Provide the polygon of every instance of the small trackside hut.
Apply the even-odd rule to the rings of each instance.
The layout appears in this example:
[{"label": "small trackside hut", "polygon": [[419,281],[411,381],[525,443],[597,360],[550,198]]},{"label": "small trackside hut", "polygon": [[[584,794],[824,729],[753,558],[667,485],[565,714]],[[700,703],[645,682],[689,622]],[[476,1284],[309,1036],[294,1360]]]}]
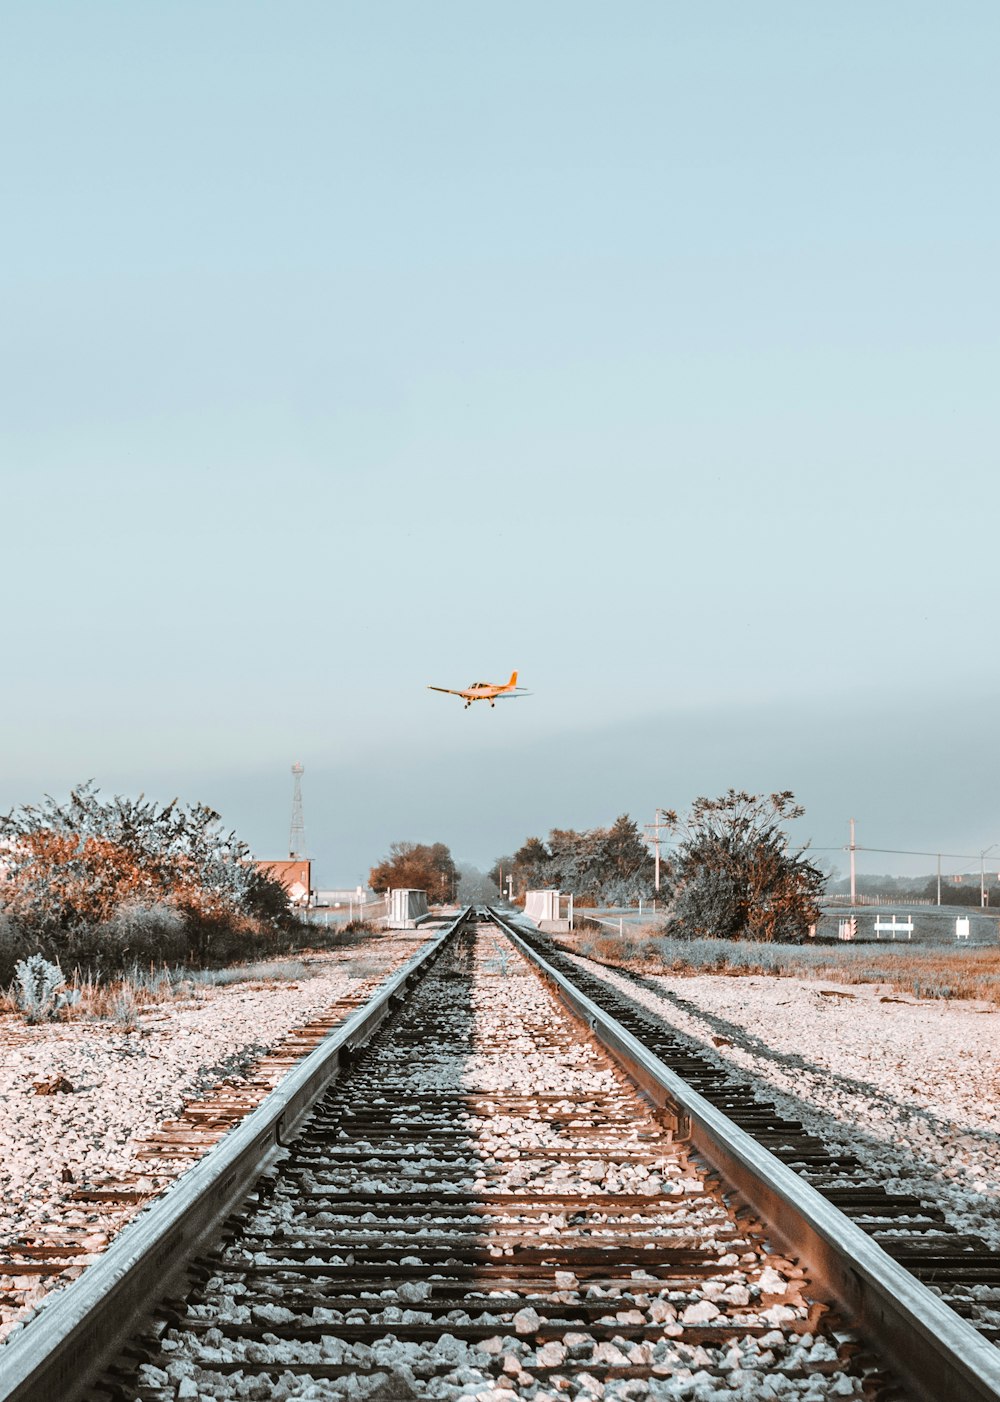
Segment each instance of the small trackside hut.
[{"label": "small trackside hut", "polygon": [[429,918],[427,891],[401,888],[388,890],[388,912],[385,923],[387,929],[415,929],[423,921]]}]

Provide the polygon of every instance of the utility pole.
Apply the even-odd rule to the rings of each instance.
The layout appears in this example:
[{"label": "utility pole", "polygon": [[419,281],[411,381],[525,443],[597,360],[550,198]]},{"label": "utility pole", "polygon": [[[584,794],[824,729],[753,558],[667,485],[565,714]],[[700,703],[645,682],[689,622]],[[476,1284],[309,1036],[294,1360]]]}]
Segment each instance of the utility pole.
[{"label": "utility pole", "polygon": [[941,855],[940,852],[937,856],[937,905],[941,906]]},{"label": "utility pole", "polygon": [[850,820],[850,843],[849,847],[850,855],[850,896],[852,908],[856,902],[856,861],[855,820],[852,816]]},{"label": "utility pole", "polygon": [[985,856],[999,844],[995,843],[984,849],[982,849],[980,854],[981,860],[981,908],[986,908],[987,902],[985,883]]},{"label": "utility pole", "polygon": [[646,830],[655,834],[649,840],[654,848],[655,870],[655,890],[659,894],[660,886],[660,849],[661,843],[660,832],[669,825],[661,822],[661,816],[666,810],[656,807],[654,823],[644,825]]}]

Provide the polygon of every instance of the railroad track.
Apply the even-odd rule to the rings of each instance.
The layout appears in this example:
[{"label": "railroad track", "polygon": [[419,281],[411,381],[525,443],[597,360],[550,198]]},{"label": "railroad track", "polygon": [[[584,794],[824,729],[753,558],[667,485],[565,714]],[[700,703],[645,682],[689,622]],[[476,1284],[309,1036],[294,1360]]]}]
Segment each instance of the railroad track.
[{"label": "railroad track", "polygon": [[662,997],[662,990],[639,973],[610,967],[616,983],[582,967],[543,936],[522,931],[521,937],[631,1033],[713,1105],[800,1176],[911,1273],[946,1300],[951,1309],[974,1324],[978,1332],[994,1344],[1000,1343],[1000,1252],[976,1235],[959,1232],[949,1225],[939,1207],[909,1193],[891,1191],[872,1181],[870,1171],[854,1154],[839,1146],[829,1146],[821,1137],[781,1113],[762,1090],[748,1085],[746,1076],[707,1057],[651,1009],[629,997],[620,984]]},{"label": "railroad track", "polygon": [[[278,1107],[265,1103],[115,1243],[104,1262],[104,1285],[83,1277],[21,1334],[0,1363],[0,1397],[6,1401],[309,1397],[394,1402],[409,1398],[685,1398],[705,1402],[720,1398],[1000,1399],[1000,1354],[827,1202],[816,1217],[813,1190],[723,1117],[540,955],[496,913],[469,911],[290,1077]],[[899,1299],[895,1306],[875,1288],[880,1268]],[[740,1191],[725,1188],[712,1163],[722,1164]]]},{"label": "railroad track", "polygon": [[[73,1220],[65,1224],[28,1219],[19,1235],[4,1245],[0,1257],[0,1322],[16,1321],[24,1312],[28,1291],[40,1277],[51,1286],[63,1285],[82,1274],[98,1245],[104,1245],[144,1206],[161,1193],[199,1157],[265,1100],[301,1057],[319,1045],[370,997],[370,991],[347,993],[309,1021],[288,1031],[269,1052],[255,1059],[245,1074],[221,1080],[205,1094],[193,1094],[182,1106],[174,1119],[161,1123],[140,1142],[135,1155],[136,1171],[92,1180],[67,1192],[66,1205]],[[404,941],[403,948],[412,953],[412,941]]]}]

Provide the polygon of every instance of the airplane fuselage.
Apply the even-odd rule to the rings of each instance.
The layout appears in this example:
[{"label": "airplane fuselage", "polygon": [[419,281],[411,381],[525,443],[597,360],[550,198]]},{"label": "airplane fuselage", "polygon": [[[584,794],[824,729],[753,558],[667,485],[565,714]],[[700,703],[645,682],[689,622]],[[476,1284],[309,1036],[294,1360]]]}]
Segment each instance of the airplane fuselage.
[{"label": "airplane fuselage", "polygon": [[465,700],[467,707],[476,701],[488,700],[492,706],[496,697],[509,688],[500,685],[477,682],[459,692],[460,696]]},{"label": "airplane fuselage", "polygon": [[429,689],[460,697],[465,703],[466,710],[474,701],[488,701],[492,708],[497,697],[516,696],[525,689],[517,687],[517,672],[513,671],[507,684],[498,684],[483,682],[474,682],[464,689],[454,689],[432,686]]}]

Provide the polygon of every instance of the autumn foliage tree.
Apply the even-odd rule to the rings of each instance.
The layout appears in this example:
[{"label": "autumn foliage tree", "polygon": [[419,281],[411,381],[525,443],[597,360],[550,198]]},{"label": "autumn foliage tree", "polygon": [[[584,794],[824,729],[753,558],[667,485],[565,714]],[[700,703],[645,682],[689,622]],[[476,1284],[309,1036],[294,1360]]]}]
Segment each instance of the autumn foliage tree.
[{"label": "autumn foliage tree", "polygon": [[718,799],[697,798],[684,821],[671,811],[667,816],[678,842],[668,864],[669,905],[666,929],[670,934],[770,941],[801,941],[819,917],[818,900],[826,881],[822,871],[807,859],[806,849],[792,849],[783,825],[805,813],[790,791],[761,796],[731,789]]},{"label": "autumn foliage tree", "polygon": [[392,889],[426,890],[430,903],[444,903],[454,898],[460,874],[446,845],[439,842],[430,845],[410,842],[396,842],[391,844],[388,856],[370,870],[369,885],[377,894]]},{"label": "autumn foliage tree", "polygon": [[284,888],[257,869],[245,844],[223,828],[218,814],[204,805],[185,806],[175,800],[163,806],[145,798],[104,798],[93,784],[76,787],[64,805],[48,797],[40,805],[27,805],[0,817],[0,906],[23,938],[60,956],[69,952],[88,962],[101,954],[100,931],[138,927],[136,912],[157,912],[156,920],[144,924],[170,928],[194,957],[208,955],[213,933],[251,934],[275,928],[292,918]]}]

